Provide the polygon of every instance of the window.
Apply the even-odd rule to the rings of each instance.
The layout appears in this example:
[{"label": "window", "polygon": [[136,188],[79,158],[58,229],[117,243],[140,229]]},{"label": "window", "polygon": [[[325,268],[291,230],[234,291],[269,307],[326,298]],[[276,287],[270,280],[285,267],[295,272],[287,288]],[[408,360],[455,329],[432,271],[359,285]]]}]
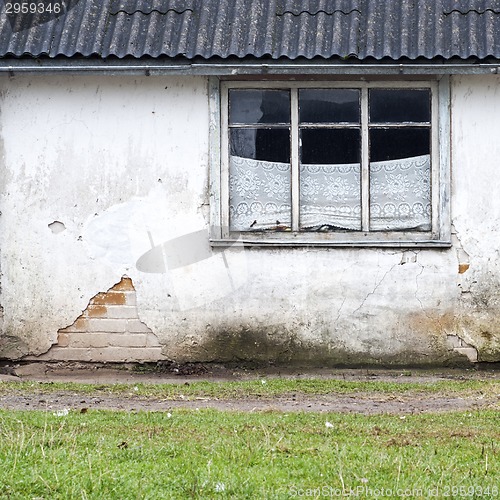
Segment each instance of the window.
[{"label": "window", "polygon": [[249,244],[270,245],[309,245],[444,246],[449,244],[447,143],[439,136],[447,131],[447,94],[443,84],[417,81],[413,82],[342,83],[308,82],[223,82],[221,86],[221,148],[219,208],[216,213],[220,233],[214,237],[215,244],[240,238]]}]

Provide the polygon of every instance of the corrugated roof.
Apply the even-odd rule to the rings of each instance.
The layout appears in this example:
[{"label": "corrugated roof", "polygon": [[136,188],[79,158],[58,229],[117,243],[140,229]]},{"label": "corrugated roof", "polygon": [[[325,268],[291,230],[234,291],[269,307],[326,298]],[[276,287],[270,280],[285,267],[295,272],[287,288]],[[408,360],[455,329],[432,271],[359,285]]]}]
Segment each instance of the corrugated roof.
[{"label": "corrugated roof", "polygon": [[54,19],[50,15],[4,15],[6,6],[4,1],[0,18],[0,56],[61,56],[136,57],[151,56],[221,58],[250,56],[292,59],[322,57],[394,59],[441,58],[500,58],[500,2],[496,0],[158,0],[68,0],[66,11]]}]

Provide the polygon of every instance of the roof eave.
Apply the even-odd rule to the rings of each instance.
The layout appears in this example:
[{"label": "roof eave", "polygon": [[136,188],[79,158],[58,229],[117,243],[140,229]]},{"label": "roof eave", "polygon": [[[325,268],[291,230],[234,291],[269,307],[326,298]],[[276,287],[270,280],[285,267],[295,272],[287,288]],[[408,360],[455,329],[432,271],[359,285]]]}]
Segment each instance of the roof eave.
[{"label": "roof eave", "polygon": [[395,60],[385,59],[381,60],[371,59],[360,60],[353,57],[345,59],[341,58],[287,59],[256,58],[250,57],[242,59],[236,58],[187,59],[182,57],[172,58],[108,58],[75,56],[54,58],[25,56],[25,57],[5,57],[0,59],[0,73],[7,73],[12,76],[21,73],[40,73],[47,74],[58,73],[124,75],[198,75],[228,77],[249,76],[253,75],[265,77],[270,76],[318,75],[331,76],[349,75],[353,76],[384,75],[390,76],[401,75],[450,75],[473,74],[500,74],[500,59],[490,58],[482,60],[476,59],[421,59],[417,60],[405,59]]}]

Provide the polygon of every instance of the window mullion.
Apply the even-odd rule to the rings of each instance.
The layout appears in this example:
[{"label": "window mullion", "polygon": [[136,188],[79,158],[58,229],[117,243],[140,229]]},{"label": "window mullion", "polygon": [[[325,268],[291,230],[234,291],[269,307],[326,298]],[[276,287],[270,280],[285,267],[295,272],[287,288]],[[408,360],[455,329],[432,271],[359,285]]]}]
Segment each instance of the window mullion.
[{"label": "window mullion", "polygon": [[[432,233],[435,235],[439,234],[439,220],[438,215],[439,211],[440,179],[440,171],[436,166],[440,163],[438,140],[438,133],[440,125],[438,112],[439,106],[438,93],[435,87],[432,89],[431,100],[431,121],[432,119],[431,133],[431,215]],[[442,137],[446,137],[444,133]]]},{"label": "window mullion", "polygon": [[228,123],[229,107],[229,102],[228,89],[224,87],[221,97],[221,150],[223,153],[221,156],[220,177],[221,175],[220,188],[221,192],[220,199],[224,201],[221,204],[221,218],[220,222],[221,226],[221,233],[223,238],[229,238],[229,232],[230,223],[229,216],[229,127]]},{"label": "window mullion", "polygon": [[362,231],[369,231],[369,221],[370,211],[369,213],[370,201],[369,158],[369,135],[368,116],[369,112],[368,103],[368,89],[363,87],[361,94],[361,132],[362,136],[361,155],[361,203]]},{"label": "window mullion", "polygon": [[299,231],[299,226],[300,201],[299,196],[299,120],[298,97],[298,89],[292,87],[291,92],[291,191],[292,213],[292,231]]}]

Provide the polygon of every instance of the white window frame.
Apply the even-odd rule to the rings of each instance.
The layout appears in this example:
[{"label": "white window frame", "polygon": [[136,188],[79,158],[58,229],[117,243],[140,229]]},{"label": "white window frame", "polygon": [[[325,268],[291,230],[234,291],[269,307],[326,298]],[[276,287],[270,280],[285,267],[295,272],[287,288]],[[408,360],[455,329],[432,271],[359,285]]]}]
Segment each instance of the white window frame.
[{"label": "white window frame", "polygon": [[[211,242],[213,246],[231,245],[238,241],[247,246],[310,246],[333,247],[338,246],[409,247],[449,247],[451,242],[450,199],[450,95],[449,77],[444,76],[439,79],[406,81],[391,80],[381,81],[258,81],[254,80],[244,81],[220,80],[214,77],[209,79],[210,127],[210,196],[211,218]],[[299,212],[299,194],[298,121],[297,110],[298,88],[324,88],[361,89],[362,156],[361,160],[362,208],[362,229],[368,228],[369,212],[368,111],[368,90],[372,88],[402,89],[407,88],[427,88],[431,90],[431,192],[432,224],[431,231],[425,232],[410,231],[406,232],[393,231],[311,232],[298,230]],[[291,115],[292,231],[241,232],[229,232],[229,146],[228,101],[229,89],[289,89],[291,93]]]}]

